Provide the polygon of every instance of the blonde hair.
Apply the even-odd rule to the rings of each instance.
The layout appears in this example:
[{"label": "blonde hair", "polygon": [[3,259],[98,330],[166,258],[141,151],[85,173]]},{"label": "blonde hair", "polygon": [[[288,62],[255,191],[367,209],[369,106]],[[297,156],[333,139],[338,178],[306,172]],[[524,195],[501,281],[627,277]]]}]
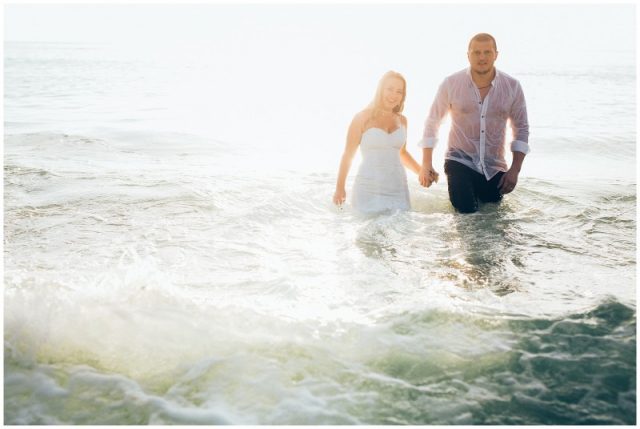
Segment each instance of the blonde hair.
[{"label": "blonde hair", "polygon": [[403,83],[403,93],[402,98],[399,104],[393,108],[393,113],[402,113],[404,108],[404,104],[406,97],[406,81],[404,77],[399,73],[394,71],[388,71],[383,75],[378,84],[376,92],[374,98],[371,103],[366,108],[372,110],[372,117],[375,117],[381,109],[382,111],[384,86],[387,81],[392,78],[400,79]]}]

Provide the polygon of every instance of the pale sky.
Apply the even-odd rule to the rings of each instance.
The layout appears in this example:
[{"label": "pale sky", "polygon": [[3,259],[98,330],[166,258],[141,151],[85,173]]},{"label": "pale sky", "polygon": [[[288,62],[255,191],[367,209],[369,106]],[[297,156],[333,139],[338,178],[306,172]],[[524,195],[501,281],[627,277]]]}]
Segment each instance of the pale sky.
[{"label": "pale sky", "polygon": [[[543,41],[574,45],[581,44],[592,45],[596,49],[616,47],[623,49],[634,49],[635,29],[635,4],[605,5],[581,4],[493,4],[489,5],[385,4],[283,4],[226,5],[222,4],[59,4],[5,4],[5,41],[43,41],[88,42],[129,41],[133,39],[150,40],[211,41],[219,38],[242,33],[252,36],[281,31],[305,34],[313,33],[315,37],[372,37],[370,32],[385,34],[403,43],[410,42],[403,36],[420,33],[420,29],[433,29],[443,37],[431,42],[440,43],[454,33],[463,32],[465,37],[479,29],[490,29],[500,41],[508,34],[524,42],[539,36]],[[576,31],[573,24],[579,22],[585,31]]]},{"label": "pale sky", "polygon": [[635,52],[635,5],[556,4],[454,4],[448,5],[426,4],[350,4],[280,4],[229,5],[221,4],[70,4],[62,5],[40,4],[11,4],[4,7],[5,41],[92,42],[107,42],[164,49],[171,44],[181,51],[190,45],[206,45],[221,60],[242,57],[247,59],[247,66],[290,65],[293,70],[313,66],[314,70],[325,69],[333,80],[338,69],[353,82],[349,72],[355,64],[366,63],[376,78],[389,69],[441,76],[466,66],[466,46],[470,37],[479,32],[489,32],[497,38],[500,55],[498,67],[509,69],[528,67],[599,63],[603,53]]}]

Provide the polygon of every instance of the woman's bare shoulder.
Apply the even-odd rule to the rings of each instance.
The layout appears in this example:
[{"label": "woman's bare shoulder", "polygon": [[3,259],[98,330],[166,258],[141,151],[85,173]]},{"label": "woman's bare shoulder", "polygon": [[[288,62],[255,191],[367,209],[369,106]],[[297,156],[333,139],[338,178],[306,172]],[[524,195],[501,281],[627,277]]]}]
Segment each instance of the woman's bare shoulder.
[{"label": "woman's bare shoulder", "polygon": [[370,109],[365,109],[355,114],[353,119],[351,123],[356,124],[363,128],[366,123],[371,119],[373,111]]},{"label": "woman's bare shoulder", "polygon": [[373,109],[371,109],[367,108],[357,113],[354,118],[360,121],[365,122],[369,120],[373,115]]}]

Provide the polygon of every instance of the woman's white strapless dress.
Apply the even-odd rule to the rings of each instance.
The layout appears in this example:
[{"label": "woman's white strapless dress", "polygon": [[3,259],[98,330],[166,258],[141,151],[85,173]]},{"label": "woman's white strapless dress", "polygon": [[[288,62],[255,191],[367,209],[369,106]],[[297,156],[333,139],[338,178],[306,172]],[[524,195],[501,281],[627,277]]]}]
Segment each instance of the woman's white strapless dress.
[{"label": "woman's white strapless dress", "polygon": [[400,155],[400,150],[406,141],[406,130],[403,125],[390,133],[380,128],[369,128],[363,133],[360,143],[360,149],[362,160],[354,182],[352,193],[352,205],[357,212],[372,213],[390,210],[410,210],[410,204],[409,193],[405,169],[401,162]]}]

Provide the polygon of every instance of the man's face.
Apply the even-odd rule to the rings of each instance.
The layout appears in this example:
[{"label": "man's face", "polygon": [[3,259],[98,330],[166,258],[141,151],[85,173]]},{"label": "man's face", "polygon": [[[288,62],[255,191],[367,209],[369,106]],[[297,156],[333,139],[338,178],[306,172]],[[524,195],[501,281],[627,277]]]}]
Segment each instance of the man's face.
[{"label": "man's face", "polygon": [[472,71],[478,74],[483,75],[492,71],[498,54],[494,48],[492,41],[488,40],[489,41],[473,41],[468,52],[468,58]]}]

